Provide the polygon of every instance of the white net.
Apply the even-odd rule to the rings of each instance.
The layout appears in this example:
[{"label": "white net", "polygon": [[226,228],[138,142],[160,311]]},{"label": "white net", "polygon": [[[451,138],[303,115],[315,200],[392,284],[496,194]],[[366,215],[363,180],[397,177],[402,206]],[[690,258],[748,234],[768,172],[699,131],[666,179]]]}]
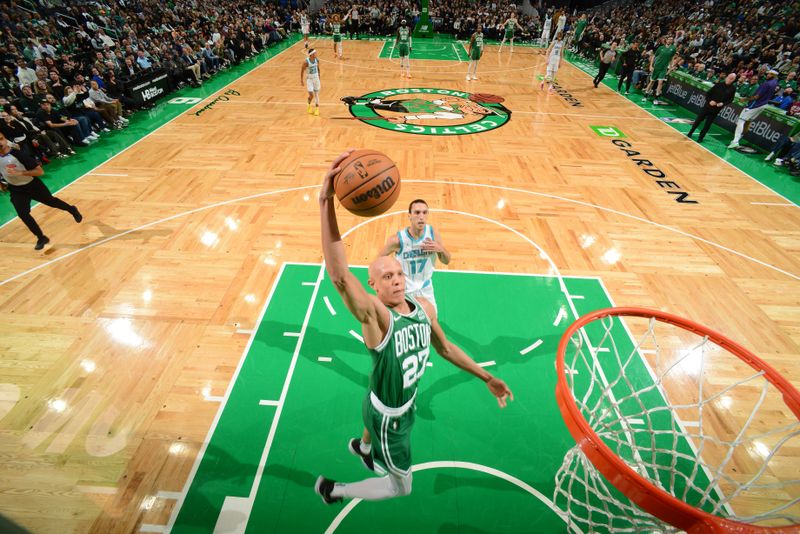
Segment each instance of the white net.
[{"label": "white net", "polygon": [[[633,470],[655,486],[694,507],[715,515],[759,526],[781,526],[800,525],[800,422],[786,405],[780,392],[764,375],[706,337],[651,318],[625,317],[625,324],[617,317],[607,317],[587,324],[573,335],[564,356],[565,378],[580,412],[602,441]],[[590,532],[672,532],[677,529],[644,512],[606,480],[577,446],[569,450],[557,475],[554,502],[566,513],[574,526]]]}]

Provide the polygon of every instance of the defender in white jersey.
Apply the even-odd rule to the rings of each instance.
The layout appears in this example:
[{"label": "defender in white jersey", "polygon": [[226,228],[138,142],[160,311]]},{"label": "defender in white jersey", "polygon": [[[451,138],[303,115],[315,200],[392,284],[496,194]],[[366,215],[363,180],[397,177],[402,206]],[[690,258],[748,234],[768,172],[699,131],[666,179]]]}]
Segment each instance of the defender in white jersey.
[{"label": "defender in white jersey", "polygon": [[416,199],[410,203],[408,210],[409,214],[409,226],[393,235],[387,242],[381,251],[379,256],[387,256],[394,253],[401,265],[405,276],[405,288],[406,294],[415,297],[422,296],[437,309],[432,282],[432,276],[437,258],[445,265],[449,264],[452,257],[442,243],[440,236],[434,232],[433,227],[427,224],[428,204],[422,199]]},{"label": "defender in white jersey", "polygon": [[562,32],[558,31],[555,36],[554,39],[547,52],[547,65],[545,77],[540,86],[543,90],[545,82],[549,82],[549,89],[552,90],[556,74],[559,68],[562,54],[564,46],[564,42]]},{"label": "defender in white jersey", "polygon": [[310,31],[310,21],[308,17],[304,11],[300,15],[300,24],[301,32],[303,36],[304,46],[307,50],[309,44],[308,42],[308,38]]},{"label": "defender in white jersey", "polygon": [[545,14],[545,20],[543,26],[543,30],[541,36],[541,44],[545,47],[549,45],[551,31],[552,21],[550,14]]},{"label": "defender in white jersey", "polygon": [[[308,56],[303,62],[301,69],[301,84],[305,84],[308,94],[308,113],[319,116],[319,92],[321,88],[321,84],[319,62],[316,56],[316,52],[313,48],[308,50]],[[312,98],[316,104],[312,109]],[[305,74],[305,83],[304,80],[304,72]]]},{"label": "defender in white jersey", "polygon": [[561,32],[563,33],[566,25],[567,19],[566,15],[562,10],[559,15],[556,20],[557,20],[556,27],[556,33]]}]

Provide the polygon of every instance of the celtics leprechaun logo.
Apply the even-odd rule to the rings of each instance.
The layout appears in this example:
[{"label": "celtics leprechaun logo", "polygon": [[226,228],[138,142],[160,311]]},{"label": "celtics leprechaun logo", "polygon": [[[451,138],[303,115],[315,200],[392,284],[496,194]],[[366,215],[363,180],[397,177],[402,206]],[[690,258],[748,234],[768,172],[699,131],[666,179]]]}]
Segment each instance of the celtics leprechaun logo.
[{"label": "celtics leprechaun logo", "polygon": [[406,133],[428,135],[463,135],[489,131],[501,127],[509,121],[512,112],[501,103],[505,100],[498,95],[429,88],[408,88],[383,90],[356,97],[349,96],[341,99],[348,106],[353,118],[383,129]]}]

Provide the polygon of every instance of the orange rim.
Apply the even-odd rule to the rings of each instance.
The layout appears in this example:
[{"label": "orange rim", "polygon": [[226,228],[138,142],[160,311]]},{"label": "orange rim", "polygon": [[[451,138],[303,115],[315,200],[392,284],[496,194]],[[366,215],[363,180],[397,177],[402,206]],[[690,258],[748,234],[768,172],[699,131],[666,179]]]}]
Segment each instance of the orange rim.
[{"label": "orange rim", "polygon": [[656,319],[708,338],[758,371],[763,371],[765,378],[782,393],[784,401],[796,417],[800,420],[800,392],[771,366],[744,347],[722,334],[690,320],[661,311],[635,307],[618,307],[601,309],[580,317],[562,334],[557,353],[557,374],[556,397],[561,413],[572,436],[583,452],[606,479],[640,508],[663,521],[691,533],[714,533],[723,532],[746,533],[797,533],[797,526],[785,527],[760,527],[715,516],[684,502],[655,486],[632,469],[600,439],[580,412],[566,380],[564,357],[569,341],[578,330],[589,323],[610,316],[631,316]]}]

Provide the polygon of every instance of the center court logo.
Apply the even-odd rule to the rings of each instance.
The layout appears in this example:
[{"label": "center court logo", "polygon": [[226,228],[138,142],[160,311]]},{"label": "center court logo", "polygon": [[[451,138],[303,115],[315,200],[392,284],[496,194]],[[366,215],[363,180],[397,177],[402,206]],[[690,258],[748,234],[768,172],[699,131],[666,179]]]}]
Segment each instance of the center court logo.
[{"label": "center court logo", "polygon": [[464,135],[484,132],[496,129],[504,125],[510,120],[511,112],[502,104],[504,98],[496,95],[431,88],[385,89],[357,97],[350,96],[342,98],[354,118],[372,126],[387,130],[411,134],[432,135]]}]

